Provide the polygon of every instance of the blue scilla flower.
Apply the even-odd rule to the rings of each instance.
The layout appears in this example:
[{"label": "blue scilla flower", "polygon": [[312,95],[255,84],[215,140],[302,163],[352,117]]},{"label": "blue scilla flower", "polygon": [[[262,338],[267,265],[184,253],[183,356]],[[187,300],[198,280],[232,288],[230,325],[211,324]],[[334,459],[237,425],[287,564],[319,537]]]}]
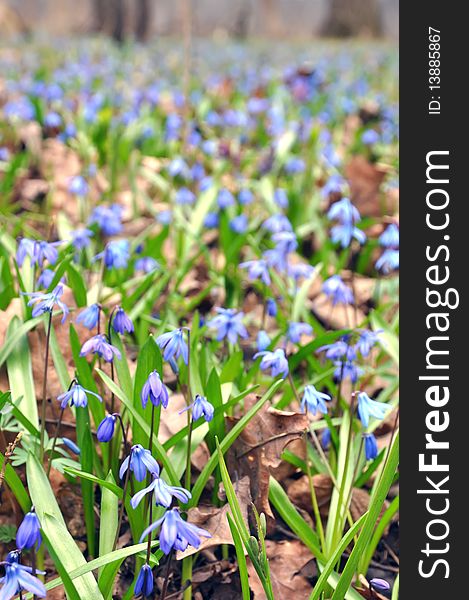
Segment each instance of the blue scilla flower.
[{"label": "blue scilla flower", "polygon": [[192,497],[189,491],[184,488],[170,485],[160,477],[153,475],[153,479],[149,486],[145,487],[134,495],[131,500],[131,506],[135,509],[144,497],[148,494],[152,494],[156,505],[168,508],[172,505],[173,496],[185,504],[186,504]]},{"label": "blue scilla flower", "polygon": [[279,207],[283,209],[289,208],[288,207],[288,198],[286,192],[283,188],[277,188],[274,193],[274,200]]},{"label": "blue scilla flower", "polygon": [[93,232],[89,229],[85,228],[79,228],[71,232],[71,238],[72,238],[71,242],[76,250],[81,250],[88,247],[91,242],[91,237],[93,236]]},{"label": "blue scilla flower", "polygon": [[241,205],[248,205],[252,203],[253,201],[253,194],[251,190],[247,188],[244,188],[239,191],[238,196],[238,200]]},{"label": "blue scilla flower", "polygon": [[250,279],[252,281],[260,279],[267,287],[271,284],[271,280],[266,260],[262,259],[258,260],[253,260],[240,263],[239,267],[243,269],[247,269],[249,281]]},{"label": "blue scilla flower", "polygon": [[337,360],[342,358],[346,356],[349,360],[353,360],[356,358],[356,354],[352,347],[348,345],[344,339],[340,339],[335,342],[320,347],[317,349],[317,353],[325,351],[325,355],[327,359],[333,360]]},{"label": "blue scilla flower", "polygon": [[34,260],[36,243],[35,241],[28,238],[21,238],[18,242],[18,246],[16,254],[16,261],[21,268],[27,255],[29,257],[32,265],[36,261]]},{"label": "blue scilla flower", "polygon": [[309,264],[303,263],[297,263],[292,265],[288,265],[288,275],[296,281],[300,279],[310,279],[315,272],[315,268]]},{"label": "blue scilla flower", "polygon": [[358,210],[351,202],[349,198],[342,198],[342,199],[332,204],[326,216],[331,220],[336,220],[344,224],[353,224],[357,223],[360,219],[360,214]]},{"label": "blue scilla flower", "polygon": [[[32,575],[32,568],[19,564],[20,553],[18,550],[8,553],[5,561],[0,564],[5,569],[5,575],[0,578],[0,584],[2,584],[0,591],[0,600],[9,600],[17,595],[20,591],[24,590],[29,592],[38,597],[42,598],[46,598],[46,590],[44,584],[36,577]],[[38,574],[45,574],[45,571],[34,570]]]},{"label": "blue scilla flower", "polygon": [[271,341],[268,335],[264,330],[260,330],[257,335],[257,339],[256,342],[258,351],[261,352],[267,349],[271,343]]},{"label": "blue scilla flower", "polygon": [[331,228],[331,239],[333,243],[339,243],[344,248],[349,247],[353,239],[356,239],[362,246],[366,241],[366,234],[362,231],[350,223],[345,223],[343,224],[338,224]]},{"label": "blue scilla flower", "polygon": [[301,408],[303,412],[310,411],[314,415],[316,415],[318,411],[323,414],[327,414],[327,409],[326,402],[331,400],[330,396],[317,390],[314,385],[310,384],[305,387],[303,395],[301,402]]},{"label": "blue scilla flower", "polygon": [[208,538],[212,537],[209,532],[190,523],[183,520],[180,515],[178,509],[174,508],[165,512],[164,516],[145,529],[140,539],[140,542],[153,531],[161,526],[161,530],[159,536],[160,548],[166,555],[170,553],[173,548],[184,552],[189,545],[197,549],[200,547],[202,537]]},{"label": "blue scilla flower", "polygon": [[218,213],[212,212],[208,212],[204,220],[204,226],[209,229],[212,229],[218,227],[219,221],[219,217]]},{"label": "blue scilla flower", "polygon": [[112,321],[112,326],[115,331],[120,334],[124,334],[125,332],[130,333],[134,331],[134,326],[131,320],[122,308],[118,307],[114,314]]},{"label": "blue scilla flower", "polygon": [[28,306],[34,305],[31,316],[36,317],[46,312],[52,313],[54,306],[57,305],[62,311],[63,315],[61,323],[64,323],[69,312],[68,306],[62,301],[60,299],[63,293],[63,286],[61,283],[55,287],[53,291],[49,293],[35,292],[22,294],[29,297]]},{"label": "blue scilla flower", "polygon": [[189,174],[189,168],[187,164],[182,157],[175,157],[168,166],[168,174],[172,177],[180,176],[186,178]]},{"label": "blue scilla flower", "polygon": [[39,277],[37,281],[37,287],[47,289],[51,284],[54,278],[55,274],[53,270],[49,269],[44,269]]},{"label": "blue scilla flower", "polygon": [[87,182],[82,175],[78,175],[71,178],[68,185],[68,191],[72,194],[82,197],[86,196],[89,191],[89,187]]},{"label": "blue scilla flower", "polygon": [[209,189],[213,186],[213,178],[209,176],[205,176],[199,183],[199,192],[203,192]]},{"label": "blue scilla flower", "polygon": [[183,329],[179,328],[161,335],[156,338],[156,343],[163,351],[163,356],[164,360],[169,361],[171,357],[177,359],[182,355],[184,363],[188,365],[188,355],[189,351],[187,342],[186,342]]},{"label": "blue scilla flower", "polygon": [[365,449],[365,456],[367,461],[372,460],[376,458],[378,454],[378,450],[377,443],[375,436],[371,433],[363,434]]},{"label": "blue scilla flower", "polygon": [[163,408],[167,408],[169,399],[168,392],[166,387],[161,380],[159,373],[154,369],[149,375],[141,390],[141,395],[140,395],[143,408],[146,408],[149,399],[154,406],[158,406],[161,404]]},{"label": "blue scilla flower", "polygon": [[237,343],[239,337],[244,338],[248,338],[248,333],[242,321],[244,314],[243,312],[237,312],[233,309],[216,308],[217,316],[210,320],[207,324],[209,327],[217,330],[216,335],[216,340],[220,341],[226,338],[233,344]]},{"label": "blue scilla flower", "polygon": [[112,438],[114,434],[117,415],[115,414],[106,415],[99,425],[97,431],[97,437],[98,441],[103,442],[109,442]]},{"label": "blue scilla flower", "polygon": [[262,227],[271,233],[277,233],[287,231],[292,231],[292,226],[289,220],[285,215],[281,214],[275,214],[268,218],[263,222]]},{"label": "blue scilla flower", "polygon": [[0,162],[8,162],[10,157],[10,152],[8,148],[6,147],[0,147]]},{"label": "blue scilla flower", "polygon": [[122,206],[115,204],[113,204],[109,207],[102,205],[95,207],[90,217],[89,222],[91,224],[96,223],[104,235],[110,236],[119,234],[122,230]]},{"label": "blue scilla flower", "polygon": [[390,249],[386,249],[381,256],[376,262],[375,266],[377,270],[383,272],[381,273],[387,274],[395,270],[399,269],[399,250]]},{"label": "blue scilla flower", "polygon": [[66,447],[72,452],[77,455],[81,455],[81,451],[77,444],[70,439],[66,437],[62,436],[63,445]]},{"label": "blue scilla flower", "polygon": [[[333,173],[326,182],[321,191],[322,196],[325,197],[329,196],[331,194],[341,194],[342,190],[345,186],[346,182],[341,175],[337,173]],[[328,212],[328,218],[332,220],[338,217],[331,217]]]},{"label": "blue scilla flower", "polygon": [[165,226],[167,226],[171,223],[172,219],[172,211],[169,209],[165,209],[167,210],[162,210],[156,215],[155,219],[161,224]]},{"label": "blue scilla flower", "polygon": [[322,286],[322,290],[328,298],[332,300],[332,305],[341,304],[354,304],[354,298],[352,292],[343,281],[339,275],[333,275],[325,281]]},{"label": "blue scilla flower", "polygon": [[159,476],[160,471],[159,466],[149,450],[143,448],[140,444],[132,446],[130,454],[124,460],[119,471],[119,476],[122,480],[128,469],[134,473],[135,477],[139,482],[143,481],[148,473]]},{"label": "blue scilla flower", "polygon": [[96,254],[95,260],[102,258],[104,259],[105,266],[109,269],[116,268],[126,268],[130,257],[128,240],[124,239],[109,241],[104,251],[97,255]]},{"label": "blue scilla flower", "polygon": [[322,433],[321,438],[321,445],[325,450],[329,447],[331,439],[331,431],[329,428],[325,428]]},{"label": "blue scilla flower", "polygon": [[76,323],[81,323],[82,325],[90,330],[94,329],[98,323],[100,315],[101,308],[99,304],[95,303],[80,312],[76,319]]},{"label": "blue scilla flower", "polygon": [[365,429],[369,425],[370,417],[373,417],[379,420],[383,419],[389,407],[385,404],[371,399],[366,392],[360,392],[358,395],[358,415]]},{"label": "blue scilla flower", "polygon": [[394,222],[388,226],[384,232],[380,235],[379,240],[380,245],[386,248],[391,248],[395,249],[399,248],[399,228]]},{"label": "blue scilla flower", "polygon": [[287,336],[290,341],[294,343],[300,343],[302,335],[308,335],[308,336],[312,334],[313,330],[312,326],[306,323],[300,322],[289,322]]},{"label": "blue scilla flower", "polygon": [[161,268],[157,260],[151,257],[141,257],[135,261],[134,267],[136,272],[150,273]]},{"label": "blue scilla flower", "polygon": [[287,376],[289,371],[288,362],[283,349],[277,349],[274,351],[264,351],[256,353],[253,358],[254,360],[261,356],[262,358],[260,364],[261,371],[266,371],[271,370],[272,377],[275,377],[281,374],[284,379]]},{"label": "blue scilla flower", "polygon": [[246,215],[242,214],[231,219],[229,225],[231,230],[236,233],[241,234],[245,233],[248,227],[248,219]]},{"label": "blue scilla flower", "polygon": [[378,142],[380,138],[379,134],[376,130],[372,129],[367,129],[369,130],[364,131],[361,137],[361,140],[363,144],[368,145],[372,145]]},{"label": "blue scilla flower", "polygon": [[83,345],[80,352],[81,357],[85,356],[90,353],[94,353],[103,358],[107,362],[111,362],[115,356],[119,359],[121,359],[121,354],[119,350],[108,342],[106,336],[102,334],[98,334],[86,341]]},{"label": "blue scilla flower", "polygon": [[135,585],[134,590],[134,595],[137,596],[142,595],[143,597],[147,597],[151,596],[154,588],[154,584],[153,573],[151,568],[148,564],[144,564],[141,568],[138,575]]},{"label": "blue scilla flower", "polygon": [[384,331],[382,329],[377,331],[365,330],[360,331],[359,337],[356,346],[362,356],[366,358],[370,354],[371,350],[377,342],[380,334]]},{"label": "blue scilla flower", "polygon": [[336,368],[333,375],[336,381],[344,381],[348,378],[352,383],[356,383],[356,382],[363,372],[361,368],[355,365],[352,361],[348,360],[343,361],[337,361],[334,363]]},{"label": "blue scilla flower", "polygon": [[286,255],[287,254],[295,251],[298,245],[297,241],[296,236],[293,232],[285,231],[273,233],[272,239],[276,245],[276,249],[280,252]]},{"label": "blue scilla flower", "polygon": [[272,317],[278,316],[277,315],[278,311],[277,304],[274,299],[270,298],[268,298],[266,304],[267,310],[267,314]]},{"label": "blue scilla flower", "polygon": [[65,408],[67,405],[81,407],[86,407],[88,403],[88,395],[92,395],[102,402],[101,396],[91,391],[86,389],[79,384],[75,383],[70,389],[63,393],[56,398],[61,402],[61,408]]},{"label": "blue scilla flower", "polygon": [[379,578],[372,578],[369,583],[371,588],[379,592],[384,593],[388,592],[391,588],[390,584],[386,580]]},{"label": "blue scilla flower", "polygon": [[36,241],[35,244],[34,255],[33,259],[32,264],[37,263],[41,268],[46,259],[52,266],[57,262],[58,256],[57,246],[61,245],[63,243],[62,241],[52,242],[40,241]]},{"label": "blue scilla flower", "polygon": [[212,404],[203,396],[196,394],[194,401],[185,408],[180,411],[180,413],[184,412],[192,408],[192,417],[193,421],[197,421],[201,417],[203,416],[207,422],[212,421],[214,414],[214,408]]},{"label": "blue scilla flower", "polygon": [[194,193],[186,187],[183,187],[176,191],[175,200],[176,204],[183,205],[191,205],[195,203],[196,198]]},{"label": "blue scilla flower", "polygon": [[53,128],[57,128],[61,126],[62,124],[62,119],[60,115],[58,113],[51,111],[46,114],[44,118],[44,125],[47,127]]},{"label": "blue scilla flower", "polygon": [[22,550],[32,548],[36,545],[36,550],[41,544],[42,539],[41,537],[39,519],[34,511],[30,511],[25,516],[17,531],[16,538],[16,544],[17,548]]},{"label": "blue scilla flower", "polygon": [[225,188],[221,188],[217,196],[217,202],[220,209],[224,209],[230,206],[234,205],[235,201],[233,196],[231,192]]},{"label": "blue scilla flower", "polygon": [[285,171],[290,174],[297,174],[303,172],[305,169],[305,163],[303,159],[296,157],[292,157],[285,165]]}]

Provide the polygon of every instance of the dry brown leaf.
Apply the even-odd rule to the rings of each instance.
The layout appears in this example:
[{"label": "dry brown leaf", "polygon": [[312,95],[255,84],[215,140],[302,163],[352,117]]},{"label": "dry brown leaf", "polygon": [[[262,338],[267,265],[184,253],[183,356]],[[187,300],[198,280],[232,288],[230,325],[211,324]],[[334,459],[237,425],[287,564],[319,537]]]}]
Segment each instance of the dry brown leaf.
[{"label": "dry brown leaf", "polygon": [[[308,580],[300,573],[313,558],[309,549],[298,540],[276,542],[278,541],[266,540],[266,551],[269,563],[274,597],[280,600],[307,600],[311,593],[312,587]],[[252,563],[248,560],[248,569],[250,585],[255,600],[266,600],[266,596]]]},{"label": "dry brown leaf", "polygon": [[[381,166],[368,162],[366,158],[361,155],[353,156],[345,168],[345,174],[350,186],[351,198],[352,202],[356,205],[362,216],[378,217],[382,215],[383,209],[380,199],[380,187],[386,175],[386,170]],[[388,214],[395,212],[393,207],[387,206],[384,211]]]},{"label": "dry brown leaf", "polygon": [[[212,506],[206,506],[202,505],[198,507],[190,509],[188,515],[188,521],[210,532],[212,536],[212,538],[203,538],[199,550],[189,546],[185,552],[177,551],[177,559],[180,560],[187,556],[194,554],[200,550],[223,544],[234,544],[228,522],[227,518],[227,514],[232,512],[228,504],[220,508]],[[248,507],[251,502],[249,477],[244,477],[234,484],[235,493],[246,525],[248,524]]]}]

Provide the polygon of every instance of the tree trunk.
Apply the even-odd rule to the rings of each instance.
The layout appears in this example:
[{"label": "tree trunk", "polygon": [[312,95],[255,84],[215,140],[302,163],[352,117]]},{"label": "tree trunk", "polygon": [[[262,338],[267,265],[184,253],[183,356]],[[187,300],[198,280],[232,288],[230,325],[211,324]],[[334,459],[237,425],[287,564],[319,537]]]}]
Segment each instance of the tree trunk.
[{"label": "tree trunk", "polygon": [[151,5],[150,0],[138,0],[136,11],[137,12],[136,17],[135,33],[137,40],[142,42],[147,39],[148,31],[150,26],[151,16]]},{"label": "tree trunk", "polygon": [[329,0],[329,12],[323,30],[323,35],[331,37],[350,37],[359,35],[378,36],[382,33],[382,27],[380,11],[377,0]]}]

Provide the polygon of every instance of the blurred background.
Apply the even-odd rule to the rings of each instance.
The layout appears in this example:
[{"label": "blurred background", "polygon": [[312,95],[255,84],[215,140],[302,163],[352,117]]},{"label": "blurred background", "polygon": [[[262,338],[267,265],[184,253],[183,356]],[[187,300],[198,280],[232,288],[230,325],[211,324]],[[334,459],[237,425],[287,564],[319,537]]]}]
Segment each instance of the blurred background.
[{"label": "blurred background", "polygon": [[11,35],[49,35],[64,36],[72,34],[83,35],[103,33],[112,37],[119,42],[129,39],[147,41],[157,36],[179,35],[183,31],[189,10],[192,31],[195,36],[226,37],[237,38],[258,37],[305,40],[320,36],[329,37],[364,37],[398,39],[398,0],[192,0],[190,8],[187,0],[0,0],[0,36]]}]

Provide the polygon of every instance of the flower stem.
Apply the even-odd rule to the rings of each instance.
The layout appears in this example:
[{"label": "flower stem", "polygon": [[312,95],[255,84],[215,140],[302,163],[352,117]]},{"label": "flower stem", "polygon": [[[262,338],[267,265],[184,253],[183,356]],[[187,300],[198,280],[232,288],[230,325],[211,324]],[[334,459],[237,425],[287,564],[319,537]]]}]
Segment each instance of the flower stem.
[{"label": "flower stem", "polygon": [[184,558],[182,568],[182,581],[183,585],[188,585],[184,590],[183,595],[183,600],[192,600],[192,555]]},{"label": "flower stem", "polygon": [[307,474],[310,490],[313,509],[316,521],[316,528],[320,539],[321,547],[324,553],[326,547],[326,543],[324,533],[324,531],[321,518],[315,489],[308,454],[308,443],[307,438],[308,437],[304,436],[305,448],[305,461]]},{"label": "flower stem", "polygon": [[165,600],[167,592],[169,581],[170,568],[171,564],[172,554],[172,549],[168,555],[166,569],[165,574],[162,591],[161,593],[160,600]]},{"label": "flower stem", "polygon": [[186,464],[185,479],[185,488],[190,492],[191,480],[191,447],[193,427],[193,420],[191,416],[191,412],[189,409],[188,414],[188,423],[189,431],[188,429],[187,448]]},{"label": "flower stem", "polygon": [[63,416],[65,408],[66,407],[62,407],[59,416],[57,423],[56,429],[50,454],[49,457],[47,472],[47,478],[49,479],[51,469],[52,465],[53,457],[56,445]]},{"label": "flower stem", "polygon": [[49,313],[49,318],[47,327],[45,355],[43,379],[42,399],[41,414],[40,443],[40,462],[43,463],[45,450],[44,445],[45,440],[46,422],[47,394],[47,381],[48,367],[49,351],[52,322],[52,310]]}]

